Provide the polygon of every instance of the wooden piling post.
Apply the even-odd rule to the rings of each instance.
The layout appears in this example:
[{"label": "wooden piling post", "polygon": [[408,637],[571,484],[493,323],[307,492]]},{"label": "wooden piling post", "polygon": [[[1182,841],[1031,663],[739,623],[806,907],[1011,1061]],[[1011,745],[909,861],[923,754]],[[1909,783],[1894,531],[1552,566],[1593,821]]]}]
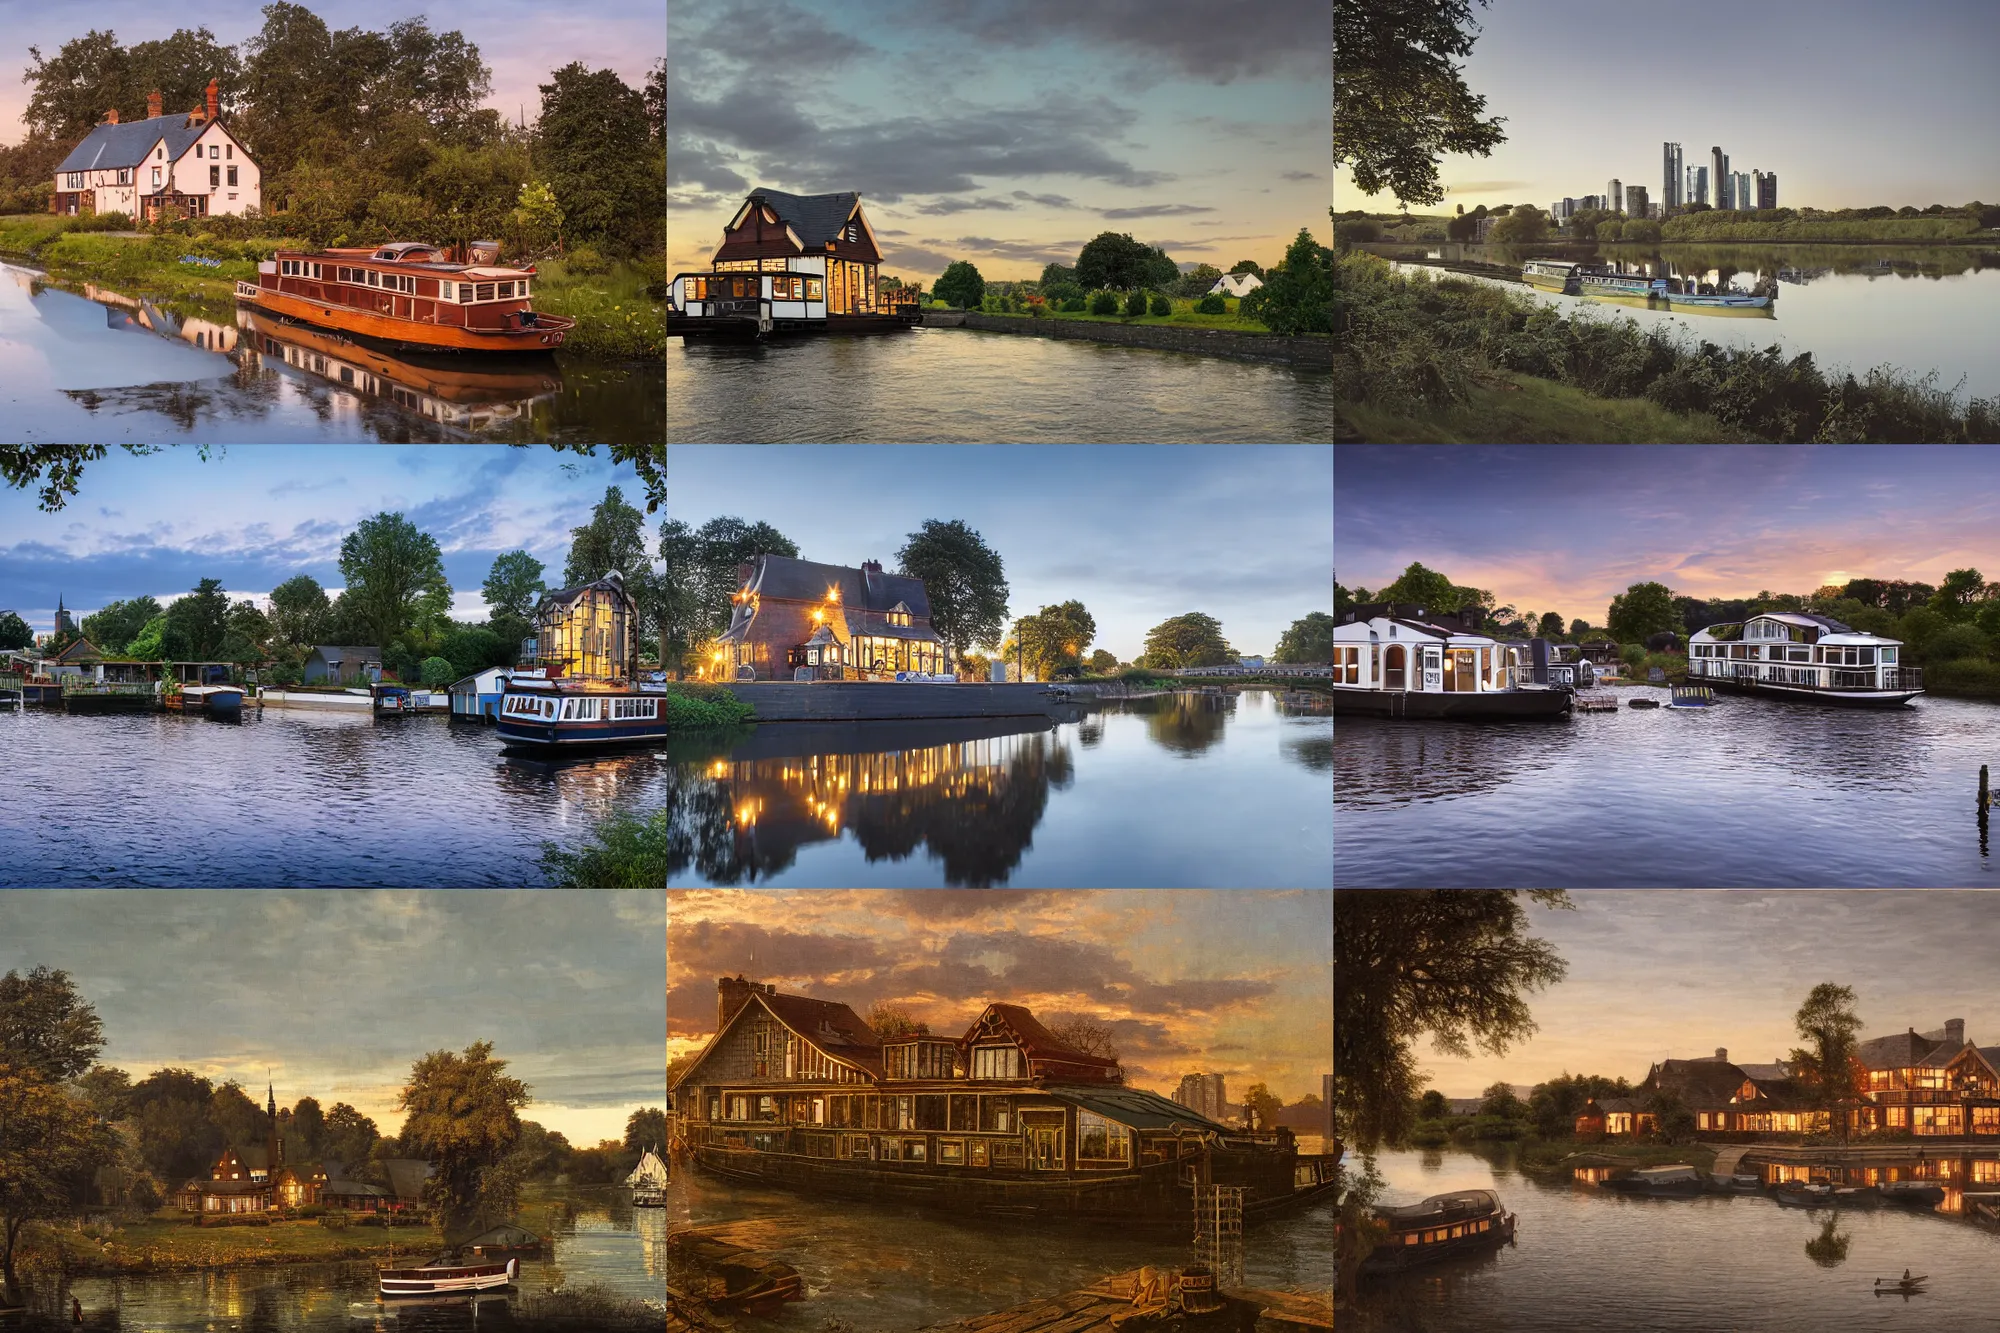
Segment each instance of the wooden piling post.
[{"label": "wooden piling post", "polygon": [[1982,764],[1980,768],[1979,779],[1978,806],[1980,810],[1990,809],[1988,765]]}]

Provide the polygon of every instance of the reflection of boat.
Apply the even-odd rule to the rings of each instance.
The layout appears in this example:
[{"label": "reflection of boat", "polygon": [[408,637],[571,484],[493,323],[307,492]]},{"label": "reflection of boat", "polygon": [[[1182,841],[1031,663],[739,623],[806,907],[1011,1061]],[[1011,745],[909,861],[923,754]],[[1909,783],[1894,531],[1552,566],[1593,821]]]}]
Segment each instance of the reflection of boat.
[{"label": "reflection of boat", "polygon": [[664,1162],[652,1149],[648,1148],[635,1169],[624,1182],[633,1192],[634,1207],[662,1207],[666,1205],[667,1168]]},{"label": "reflection of boat", "polygon": [[694,1231],[679,1231],[667,1238],[668,1255],[699,1273],[688,1294],[704,1302],[710,1310],[730,1310],[755,1315],[773,1314],[784,1302],[802,1299],[805,1293],[799,1271],[780,1261],[760,1258],[749,1248]]},{"label": "reflection of boat", "polygon": [[254,350],[342,388],[395,402],[406,410],[447,425],[473,430],[525,416],[535,403],[551,398],[562,389],[562,377],[553,357],[512,356],[501,361],[472,355],[398,352],[339,333],[272,317],[256,309],[238,310],[238,325],[249,331]]},{"label": "reflection of boat", "polygon": [[1363,1261],[1362,1272],[1395,1271],[1512,1242],[1515,1233],[1516,1215],[1506,1213],[1495,1192],[1476,1188],[1435,1196],[1413,1205],[1376,1207],[1376,1219],[1388,1225],[1389,1234]]},{"label": "reflection of boat", "polygon": [[475,242],[468,250],[473,263],[457,262],[457,252],[416,242],[398,242],[378,247],[278,252],[274,259],[259,263],[257,283],[237,282],[236,296],[270,313],[403,346],[481,352],[545,352],[560,347],[576,322],[573,318],[540,313],[532,309],[531,288],[539,279],[535,268],[499,267],[497,243]]},{"label": "reflection of boat", "polygon": [[1943,1187],[1923,1181],[1894,1181],[1882,1183],[1878,1188],[1883,1200],[1905,1206],[1924,1208],[1933,1208],[1944,1202],[1946,1196]]},{"label": "reflection of boat", "polygon": [[463,1264],[438,1261],[410,1268],[378,1270],[379,1292],[385,1298],[400,1296],[420,1296],[496,1290],[511,1285],[518,1274],[519,1259],[510,1258],[504,1264],[488,1263]]},{"label": "reflection of boat", "polygon": [[1635,1170],[1625,1175],[1603,1181],[1603,1188],[1625,1193],[1665,1197],[1691,1196],[1704,1192],[1705,1182],[1702,1173],[1688,1165],[1669,1165]]}]

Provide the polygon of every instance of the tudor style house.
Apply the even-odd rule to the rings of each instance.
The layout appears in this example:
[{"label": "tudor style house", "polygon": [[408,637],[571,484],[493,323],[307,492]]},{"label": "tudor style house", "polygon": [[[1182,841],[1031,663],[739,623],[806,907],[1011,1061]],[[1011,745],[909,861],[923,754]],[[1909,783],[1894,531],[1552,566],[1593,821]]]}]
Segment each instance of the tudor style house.
[{"label": "tudor style house", "polygon": [[945,673],[952,669],[947,648],[930,627],[930,607],[921,579],[885,572],[877,560],[852,568],[765,554],[739,565],[730,626],[718,636],[709,664],[709,675],[740,680],[885,678],[898,672]]},{"label": "tudor style house", "polygon": [[244,213],[261,206],[261,169],[219,118],[218,83],[209,81],[205,103],[184,114],[163,115],[159,91],[149,94],[147,119],[122,123],[115,108],[71,151],[58,168],[49,211],[67,215],[122,212],[146,221],[156,220],[170,206],[191,217]]},{"label": "tudor style house", "polygon": [[722,331],[733,325],[747,332],[850,330],[899,327],[920,318],[915,291],[901,289],[885,294],[877,289],[882,256],[857,191],[805,196],[761,188],[749,195],[728,226],[706,272],[677,274],[669,289],[669,332]]}]

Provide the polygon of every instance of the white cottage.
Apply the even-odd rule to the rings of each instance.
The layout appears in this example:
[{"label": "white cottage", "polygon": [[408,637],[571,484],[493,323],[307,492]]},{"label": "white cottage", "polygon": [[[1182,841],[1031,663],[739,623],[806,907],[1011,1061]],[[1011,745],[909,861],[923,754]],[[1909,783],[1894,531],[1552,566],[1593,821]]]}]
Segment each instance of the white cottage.
[{"label": "white cottage", "polygon": [[1392,717],[1470,719],[1558,715],[1571,710],[1574,695],[1569,688],[1551,682],[1545,647],[1539,665],[1533,654],[1480,633],[1484,617],[1477,606],[1446,614],[1411,604],[1361,604],[1345,612],[1334,628],[1333,685],[1335,713]]},{"label": "white cottage", "polygon": [[1240,298],[1264,285],[1262,280],[1255,273],[1247,272],[1226,274],[1211,287],[1209,294],[1229,296]]},{"label": "white cottage", "polygon": [[163,115],[159,91],[149,94],[147,119],[122,123],[115,108],[74,148],[57,169],[50,212],[67,215],[122,212],[144,221],[156,220],[167,207],[177,207],[190,217],[245,213],[261,206],[261,174],[258,165],[219,118],[219,85],[212,79],[207,87],[205,104],[183,114]]}]

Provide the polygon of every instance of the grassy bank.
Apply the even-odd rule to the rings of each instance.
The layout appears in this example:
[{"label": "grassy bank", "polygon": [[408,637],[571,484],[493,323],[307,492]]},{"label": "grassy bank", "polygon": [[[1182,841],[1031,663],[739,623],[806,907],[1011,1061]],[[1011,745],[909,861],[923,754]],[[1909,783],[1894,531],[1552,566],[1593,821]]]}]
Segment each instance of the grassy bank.
[{"label": "grassy bank", "polygon": [[754,709],[737,698],[721,684],[694,682],[674,682],[669,684],[666,693],[669,727],[674,730],[718,729],[744,725],[753,721]]},{"label": "grassy bank", "polygon": [[[1717,1147],[1701,1144],[1669,1145],[1665,1144],[1585,1143],[1573,1139],[1537,1140],[1523,1144],[1517,1164],[1523,1172],[1563,1172],[1584,1165],[1640,1168],[1661,1165],[1686,1164],[1703,1171],[1713,1170]],[[1567,1161],[1573,1154],[1583,1160]]]},{"label": "grassy bank", "polygon": [[[2000,442],[2000,400],[1962,397],[1937,385],[1935,373],[1917,376],[1885,367],[1865,372],[1822,371],[1810,352],[1788,356],[1780,345],[1752,350],[1696,341],[1676,326],[1643,327],[1617,314],[1586,309],[1567,313],[1497,285],[1425,271],[1399,272],[1378,256],[1350,252],[1336,261],[1335,330],[1346,336],[1335,346],[1335,410],[1353,436],[1394,441],[1747,440],[1830,443]],[[1613,412],[1604,400],[1629,402],[1636,411]],[[1645,413],[1646,404],[1677,415],[1665,420]],[[1552,392],[1566,386],[1582,397]]]},{"label": "grassy bank", "polygon": [[439,1238],[429,1226],[384,1228],[321,1225],[322,1219],[289,1219],[264,1225],[198,1226],[188,1214],[164,1210],[143,1219],[76,1230],[32,1222],[24,1233],[21,1262],[26,1271],[53,1276],[134,1274],[304,1263],[346,1262],[435,1250]]},{"label": "grassy bank", "polygon": [[[16,215],[0,217],[0,249],[27,254],[60,282],[97,283],[129,295],[226,305],[233,302],[235,281],[256,281],[258,263],[280,248],[309,248],[302,239],[278,237],[233,241],[169,235],[142,237],[75,229],[73,218]],[[665,349],[665,304],[649,295],[650,274],[641,266],[621,262],[605,272],[571,273],[567,259],[538,263],[534,299],[536,309],[578,319],[564,349],[576,354],[615,360],[661,359]],[[186,255],[219,260],[219,267],[181,263]]]}]

